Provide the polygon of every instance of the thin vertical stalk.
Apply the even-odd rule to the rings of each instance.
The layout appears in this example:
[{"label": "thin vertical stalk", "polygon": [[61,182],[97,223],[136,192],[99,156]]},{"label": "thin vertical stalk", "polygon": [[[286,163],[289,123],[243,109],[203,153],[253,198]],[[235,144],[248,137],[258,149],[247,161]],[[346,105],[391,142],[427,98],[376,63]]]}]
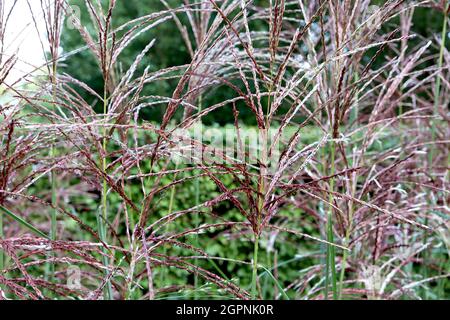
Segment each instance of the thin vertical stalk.
[{"label": "thin vertical stalk", "polygon": [[[102,209],[101,213],[98,213],[97,220],[97,227],[99,234],[101,240],[106,244],[106,228],[105,221],[107,221],[107,196],[108,188],[107,183],[105,179],[103,179],[102,190]],[[102,144],[105,154],[102,158],[102,170],[106,175],[107,167],[107,136],[106,138],[107,133],[106,122],[108,110],[107,88],[105,83],[103,102],[103,110],[104,118],[103,135]],[[112,293],[112,287],[110,281],[108,281],[105,287],[104,291],[106,300],[111,300],[113,296]],[[108,268],[109,264],[108,257],[103,254],[102,258],[104,266]],[[108,276],[108,271],[106,270],[104,275]],[[106,253],[105,247],[103,250]]]},{"label": "thin vertical stalk", "polygon": [[[200,201],[200,186],[199,181],[200,180],[196,179],[195,184],[195,204],[196,208],[199,205]],[[194,278],[195,298],[195,299],[199,298],[197,296],[197,290],[199,281],[197,272],[196,274],[195,272]],[[199,219],[198,214],[194,214],[194,227],[197,228],[199,224]],[[198,235],[199,234],[195,234],[194,237],[194,244],[197,248],[199,246]],[[198,265],[198,259],[195,259],[195,265]]]},{"label": "thin vertical stalk", "polygon": [[[197,207],[200,203],[200,184],[199,179],[198,177],[195,181],[195,206]],[[197,289],[199,281],[198,274],[196,273],[195,272],[194,277],[195,299],[197,299]],[[198,101],[198,106],[199,114],[202,110],[203,98],[201,94],[200,95]],[[199,224],[199,218],[198,214],[194,214],[194,224],[195,228],[197,228]],[[194,236],[194,245],[199,248],[199,238],[197,232]],[[195,259],[195,265],[198,265],[198,259]],[[200,124],[202,122],[202,118],[200,116],[199,120]]]},{"label": "thin vertical stalk", "polygon": [[[171,215],[173,211],[173,207],[175,199],[176,184],[175,186],[174,184],[171,188],[169,199],[168,213],[169,217]],[[163,283],[166,276],[166,268],[161,268],[160,279],[162,283]],[[171,232],[171,224],[168,224],[166,228],[167,232]],[[164,246],[163,249],[163,254],[166,255],[167,251],[166,246]],[[175,172],[173,179],[173,181],[176,181],[177,177],[177,172]],[[176,171],[178,168],[178,164],[176,164],[175,169]]]},{"label": "thin vertical stalk", "polygon": [[[57,236],[57,212],[56,208],[57,202],[57,186],[56,175],[53,167],[50,173],[51,193],[51,203],[53,207],[50,213],[50,228],[49,237],[51,241],[55,241]],[[57,63],[56,58],[53,58],[51,79],[52,89],[52,101],[55,111],[57,108],[57,83],[56,79],[57,75]],[[53,279],[55,271],[54,263],[49,262],[45,269],[45,279]],[[55,144],[52,140],[50,147],[49,154],[50,160],[53,160],[56,155]],[[52,252],[50,256],[55,256]]]},{"label": "thin vertical stalk", "polygon": [[[57,86],[56,78],[57,74],[57,64],[56,59],[53,63],[52,73],[53,71],[52,82],[52,93],[53,103],[56,110]],[[56,207],[57,197],[57,184],[56,179],[55,170],[51,170],[51,175],[52,200],[52,205]],[[50,237],[53,241],[56,240],[57,226],[57,220],[56,213],[57,215],[56,208],[52,209],[51,222],[51,228]],[[55,147],[53,142],[50,149],[50,157],[52,160],[55,156]]]},{"label": "thin vertical stalk", "polygon": [[[266,117],[266,127],[262,129],[262,134],[261,141],[263,150],[262,153],[262,164],[260,168],[260,174],[258,186],[258,206],[256,214],[257,214],[255,224],[256,222],[256,227],[253,231],[254,233],[254,237],[252,273],[252,286],[251,291],[252,295],[252,299],[257,299],[258,294],[257,291],[257,282],[258,260],[259,243],[260,233],[260,223],[262,214],[262,210],[264,210],[265,181],[265,177],[267,161],[267,139],[268,117]],[[270,102],[271,90],[272,86],[270,86],[269,91],[269,97],[267,109],[269,112],[270,108]]]},{"label": "thin vertical stalk", "polygon": [[[175,201],[175,193],[176,185],[173,185],[171,188],[170,192],[169,203],[169,209],[168,213],[169,217],[172,213],[173,211],[173,205]],[[164,279],[166,276],[166,270],[165,268],[161,268],[161,281],[164,281]],[[169,233],[171,228],[171,224],[168,224],[167,226],[167,230]],[[173,178],[174,182],[177,178],[177,174],[176,172]],[[167,252],[165,245],[163,251],[165,255]],[[175,167],[175,170],[179,169],[178,168],[178,163]]]},{"label": "thin vertical stalk", "polygon": [[257,279],[258,261],[259,241],[259,237],[256,233],[254,236],[254,249],[253,254],[252,275],[252,285],[251,292],[253,301],[254,300],[256,300],[258,295],[257,292]]},{"label": "thin vertical stalk", "polygon": [[[446,295],[446,288],[447,282],[445,278],[439,281],[438,286],[438,292],[440,292],[440,297],[445,297]],[[439,269],[441,274],[442,273],[447,273],[450,269],[450,260],[448,259],[442,259],[442,261],[441,265]],[[449,186],[450,186],[450,172],[447,171],[447,172],[444,178],[444,186]],[[447,158],[447,166],[450,166],[450,153],[448,153]],[[450,254],[450,249],[448,245],[445,245],[444,248],[447,248],[447,254]],[[448,203],[444,196],[444,206],[448,207]],[[445,187],[446,191],[447,190],[449,188]],[[446,254],[445,252],[444,255]]]},{"label": "thin vertical stalk", "polygon": [[[354,124],[357,120],[359,115],[359,97],[358,92],[356,92],[355,97],[356,100],[351,112],[350,117],[350,124]],[[359,75],[357,71],[355,71],[354,75],[354,79],[355,83],[358,83],[360,79],[359,80]]]},{"label": "thin vertical stalk", "polygon": [[[335,247],[331,245],[327,245],[327,264],[326,271],[327,269],[326,278],[327,278],[325,292],[327,299],[328,295],[329,272],[331,268],[331,278],[333,297],[334,301],[338,298],[337,291],[337,278],[336,274],[335,251]],[[333,196],[335,182],[333,177],[330,180],[330,191],[329,198],[330,208],[327,215],[327,241],[330,243],[334,243],[333,226],[333,208],[331,205],[334,201],[334,194]],[[331,171],[330,175],[334,176],[335,172],[335,143],[333,138],[331,146]]]},{"label": "thin vertical stalk", "polygon": [[267,87],[268,92],[268,96],[265,119],[265,127],[261,129],[258,125],[260,136],[260,141],[262,149],[261,160],[260,173],[258,185],[258,204],[256,222],[256,227],[254,231],[254,240],[252,272],[252,287],[251,289],[252,299],[257,299],[258,293],[257,294],[258,266],[259,238],[260,238],[260,223],[262,215],[262,211],[264,210],[264,199],[266,192],[266,176],[268,161],[268,152],[267,147],[268,143],[268,132],[270,125],[270,121],[269,116],[271,109],[273,85],[273,61],[271,58],[270,68],[270,83]]},{"label": "thin vertical stalk", "polygon": [[[339,282],[339,290],[338,288],[339,299],[343,298],[342,297],[343,283],[344,282],[345,270],[347,265],[347,261],[349,253],[347,250],[344,250],[342,259],[340,275]],[[350,234],[353,228],[353,223],[354,205],[353,201],[350,201],[349,206],[349,213],[348,217],[349,221],[349,225],[347,227],[344,241],[343,245],[346,246],[349,244],[350,236]],[[355,191],[356,186],[356,182],[355,173],[353,173],[352,194],[354,197],[356,190]]]},{"label": "thin vertical stalk", "polygon": [[[443,63],[443,58],[445,49],[447,34],[447,25],[448,21],[447,12],[449,8],[449,4],[448,1],[444,11],[444,16],[442,30],[441,39],[442,37],[440,48],[440,52],[438,60],[438,70],[442,69]],[[439,73],[437,75],[434,93],[434,102],[433,115],[437,117],[438,113],[441,84],[441,79]],[[432,141],[436,140],[436,119],[432,118],[431,123],[432,129],[431,127],[432,133]],[[435,151],[436,152],[435,148],[433,148],[429,154],[429,164],[431,170],[432,164]]]},{"label": "thin vertical stalk", "polygon": [[[266,262],[267,260],[266,267],[269,270],[273,269],[272,268],[272,263],[271,259],[272,259],[270,250],[267,247],[266,249]],[[267,296],[268,292],[268,286],[269,278],[267,277],[265,277],[264,284],[262,291],[262,296],[265,297]]]},{"label": "thin vertical stalk", "polygon": [[[338,297],[340,299],[342,298],[342,294],[345,271],[347,265],[347,261],[349,253],[347,250],[344,250],[341,264],[341,268],[339,280]],[[343,245],[346,246],[348,245],[350,237],[350,233],[353,227],[353,223],[354,205],[353,201],[349,201],[349,213],[348,217],[349,221],[349,225],[347,227]],[[351,114],[351,118],[350,123],[352,124],[356,122],[358,118],[359,96],[356,92],[356,100]],[[355,193],[356,184],[356,180],[355,173],[353,173],[352,186],[352,197]],[[354,78],[356,84],[359,80],[359,75],[357,71],[354,71]]]},{"label": "thin vertical stalk", "polygon": [[[433,116],[431,120],[431,142],[434,142],[436,139],[436,118],[439,114],[438,109],[439,109],[440,95],[441,83],[440,72],[437,75],[434,91],[434,97]],[[441,70],[443,66],[443,58],[445,49],[447,34],[447,28],[448,18],[447,13],[450,3],[449,5],[448,1],[444,9],[443,25],[442,27],[441,40],[440,51],[438,61],[438,70]],[[433,145],[431,145],[431,149],[428,154],[428,158],[429,174],[431,174],[433,167],[433,162],[437,148]],[[434,199],[431,198],[431,193],[429,189],[428,192],[429,202],[434,205]],[[424,278],[428,278],[428,272],[427,268],[424,268]],[[424,245],[428,240],[428,233],[425,233],[425,236],[423,240]],[[427,250],[424,254],[424,260],[427,260]],[[425,225],[429,224],[428,223],[428,217],[425,218]]]}]

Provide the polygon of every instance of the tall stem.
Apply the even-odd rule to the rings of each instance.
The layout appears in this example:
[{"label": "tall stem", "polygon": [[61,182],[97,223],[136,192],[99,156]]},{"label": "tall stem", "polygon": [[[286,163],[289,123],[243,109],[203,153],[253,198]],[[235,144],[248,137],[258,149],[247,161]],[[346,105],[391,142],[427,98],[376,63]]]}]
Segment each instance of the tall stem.
[{"label": "tall stem", "polygon": [[[346,266],[349,252],[346,250],[344,250],[341,266],[339,281],[338,296],[340,300],[342,297],[343,284],[344,280]],[[350,237],[350,233],[353,227],[353,221],[354,205],[353,201],[349,201],[348,209],[349,211],[348,220],[349,218],[349,224],[347,227],[344,242],[344,247],[348,245]],[[351,115],[350,123],[353,124],[357,121],[358,117],[359,99],[358,91],[355,96],[356,100]],[[353,173],[352,184],[352,196],[354,196],[356,191],[356,180],[355,173]],[[359,80],[359,75],[356,70],[354,73],[354,80],[357,84]]]},{"label": "tall stem", "polygon": [[[199,179],[198,177],[195,181],[195,206],[197,207],[200,203],[200,184]],[[196,300],[198,298],[197,294],[197,290],[199,281],[199,278],[197,273],[195,273],[194,278],[195,298]],[[198,99],[198,111],[199,113],[202,111],[203,97],[201,93]],[[196,229],[200,224],[199,219],[199,215],[195,213],[194,218],[194,225]],[[194,234],[194,245],[199,248],[199,239],[198,234]],[[198,259],[195,259],[195,265],[198,265]],[[202,119],[200,116],[199,120],[200,124],[202,123]]]},{"label": "tall stem", "polygon": [[[106,179],[103,180],[102,197],[102,212],[98,214],[97,219],[97,227],[99,234],[101,240],[106,244],[106,228],[105,221],[107,221],[107,196],[108,188]],[[105,82],[103,102],[104,125],[103,128],[103,139],[102,144],[105,155],[102,158],[102,170],[106,175],[107,167],[107,126],[106,128],[108,110],[107,87]],[[105,287],[104,291],[106,300],[111,300],[113,295],[112,294],[112,287],[110,281],[108,281]],[[105,267],[109,266],[108,258],[105,253],[102,257],[103,263]],[[108,271],[106,270],[104,275],[108,276]],[[104,247],[103,250],[106,254],[106,250]]]},{"label": "tall stem", "polygon": [[259,237],[256,233],[254,236],[254,247],[253,258],[253,262],[252,267],[253,265],[252,276],[252,290],[251,288],[252,296],[252,300],[256,300],[258,295],[257,292],[257,277],[258,261],[259,241]]},{"label": "tall stem", "polygon": [[[50,229],[49,236],[52,241],[55,241],[57,236],[57,212],[56,208],[57,202],[57,185],[56,176],[54,168],[50,171],[51,189],[51,203],[53,207],[50,213]],[[57,83],[56,79],[57,75],[57,63],[56,58],[53,58],[51,79],[52,85],[52,101],[54,106],[53,110],[56,111],[57,107]],[[54,263],[51,262],[46,265],[45,272],[45,279],[53,279],[55,271]],[[50,160],[53,160],[56,155],[55,144],[52,140],[50,147],[49,154]],[[50,256],[54,256],[53,252]]]},{"label": "tall stem", "polygon": [[[57,87],[56,78],[57,68],[57,64],[56,59],[53,63],[53,68],[52,73],[53,71],[52,82],[52,90],[53,102],[56,110]],[[55,170],[51,170],[51,174],[52,202],[52,206],[56,206],[57,199],[57,195],[56,191],[57,187],[56,179]],[[57,227],[56,214],[56,209],[53,208],[51,218],[51,228],[50,237],[53,241],[56,240]],[[55,147],[53,142],[50,149],[50,157],[52,160],[55,156]]]},{"label": "tall stem", "polygon": [[260,226],[261,219],[263,215],[264,205],[264,200],[266,192],[266,178],[268,162],[268,132],[270,125],[269,112],[270,114],[272,101],[271,99],[273,88],[272,75],[273,73],[273,66],[271,62],[270,69],[271,81],[267,88],[268,92],[267,108],[265,118],[265,128],[259,128],[260,141],[262,150],[261,155],[261,160],[260,173],[258,185],[258,193],[257,198],[258,198],[256,223],[256,227],[254,231],[254,244],[253,259],[252,282],[252,299],[257,299],[258,294],[257,289],[258,253],[259,250]]},{"label": "tall stem", "polygon": [[[331,279],[333,295],[333,299],[338,299],[337,290],[337,279],[336,275],[335,252],[335,247],[328,244],[327,247],[327,268],[326,266],[327,274],[326,272],[327,284],[325,289],[326,299],[328,295],[328,285],[329,271],[331,268]],[[330,243],[334,243],[333,226],[333,218],[332,220],[333,209],[332,205],[334,201],[334,194],[333,196],[335,179],[332,177],[330,180],[330,191],[329,198],[330,208],[328,212],[327,219],[327,241]],[[330,175],[334,177],[335,171],[335,143],[333,138],[331,146],[331,171]]]},{"label": "tall stem", "polygon": [[[440,97],[441,81],[440,75],[438,72],[434,91],[434,98],[433,117],[431,120],[431,135],[432,133],[431,142],[433,142],[436,140],[436,118],[439,114],[438,110],[439,108]],[[441,39],[440,51],[438,61],[438,70],[440,71],[443,66],[443,58],[445,49],[447,34],[447,26],[448,20],[447,13],[450,4],[447,2],[444,10],[444,14],[442,30]],[[433,166],[433,162],[436,151],[436,147],[432,145],[430,152],[428,154],[428,158],[429,174],[432,174]],[[428,190],[429,203],[434,205],[434,199],[432,199],[430,190]],[[424,278],[428,278],[428,272],[427,268],[424,268]],[[425,244],[428,240],[428,235],[426,232],[423,242]],[[427,260],[427,250],[424,253],[424,260]],[[426,226],[428,223],[428,217],[426,217],[424,222]]]},{"label": "tall stem", "polygon": [[[448,20],[447,13],[449,6],[448,1],[444,11],[444,16],[442,30],[441,38],[442,38],[441,42],[440,51],[438,62],[438,70],[442,69],[443,63],[443,58],[445,49],[447,34],[447,26]],[[438,112],[440,96],[441,80],[439,73],[437,75],[434,93],[434,104],[433,115],[436,117],[440,113]],[[436,140],[436,119],[432,118],[431,124],[432,126],[432,141]],[[429,154],[429,164],[431,170],[432,164],[435,151],[436,152],[435,148],[433,148]]]},{"label": "tall stem", "polygon": [[[339,291],[338,289],[339,299],[343,298],[342,297],[343,284],[344,280],[345,272],[349,252],[346,250],[344,250],[341,266],[341,269],[339,281]],[[353,228],[353,226],[354,202],[350,201],[349,206],[349,224],[347,228],[343,245],[346,246],[348,245],[350,238],[350,234]],[[355,174],[354,172],[352,187],[352,196],[354,196],[356,191],[355,189],[356,187],[356,183]]]}]

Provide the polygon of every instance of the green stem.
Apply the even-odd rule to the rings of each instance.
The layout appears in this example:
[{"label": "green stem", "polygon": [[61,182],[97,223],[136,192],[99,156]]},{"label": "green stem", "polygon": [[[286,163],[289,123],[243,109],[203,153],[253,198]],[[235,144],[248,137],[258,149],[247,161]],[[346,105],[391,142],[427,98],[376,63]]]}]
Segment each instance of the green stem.
[{"label": "green stem", "polygon": [[[338,289],[339,299],[343,298],[342,297],[343,283],[344,281],[345,271],[347,263],[347,260],[349,252],[346,250],[344,250],[341,266],[341,269],[339,281],[339,291]],[[351,208],[349,214],[349,225],[346,231],[345,239],[344,242],[344,246],[347,246],[349,242],[350,234],[350,233],[352,229],[353,209],[353,205],[351,203]]]},{"label": "green stem", "polygon": [[[333,295],[333,299],[335,300],[338,298],[337,291],[337,279],[336,275],[335,252],[335,247],[331,245],[327,245],[327,264],[326,271],[327,269],[326,277],[327,279],[325,289],[325,298],[329,297],[328,296],[329,271],[331,268],[331,279]],[[330,208],[328,212],[327,219],[327,241],[330,243],[334,243],[333,226],[333,218],[332,220],[333,209],[332,205],[334,201],[334,194],[333,196],[335,179],[331,177],[330,182],[330,193],[329,198]],[[335,143],[333,139],[331,147],[331,176],[335,175]]]},{"label": "green stem", "polygon": [[256,300],[258,295],[257,288],[257,284],[258,258],[260,230],[260,223],[262,215],[262,211],[264,210],[264,200],[266,183],[265,179],[266,167],[268,163],[267,158],[267,137],[268,131],[270,124],[269,114],[271,109],[271,97],[273,88],[272,77],[272,71],[273,67],[271,63],[270,69],[271,79],[271,84],[267,87],[268,93],[267,108],[265,118],[265,128],[260,129],[260,134],[264,135],[261,137],[262,147],[261,163],[258,190],[258,207],[256,221],[257,226],[257,230],[253,230],[254,232],[254,245],[252,273],[252,285],[251,291],[253,300]]},{"label": "green stem", "polygon": [[[438,70],[442,69],[443,63],[443,58],[445,49],[447,33],[447,22],[448,18],[446,13],[449,7],[449,3],[447,3],[444,13],[444,16],[442,30],[440,52],[438,62]],[[433,115],[436,116],[438,115],[439,101],[440,92],[441,84],[441,79],[438,73],[437,75],[436,83],[434,93],[434,106]],[[432,128],[432,141],[434,141],[436,137],[436,125],[435,120],[433,117],[431,122]],[[429,155],[429,165],[431,169],[435,151],[437,151],[433,147]]]},{"label": "green stem", "polygon": [[[53,71],[52,82],[52,88],[53,102],[56,110],[57,105],[56,101],[57,95],[57,89],[56,85],[57,85],[56,81],[57,67],[56,59],[54,60],[52,73]],[[57,213],[56,209],[53,208],[51,218],[51,228],[50,237],[53,241],[56,240],[57,228],[57,219],[56,215]],[[57,195],[56,191],[57,187],[56,179],[55,170],[51,170],[52,190],[52,206],[56,206],[57,199]],[[54,145],[52,142],[50,152],[50,157],[52,160],[55,156],[55,150]]]},{"label": "green stem", "polygon": [[[97,227],[99,234],[101,240],[106,244],[106,228],[105,221],[107,221],[107,196],[108,188],[106,179],[104,179],[102,187],[102,212],[98,214],[97,219]],[[105,83],[104,93],[104,97],[103,112],[105,119],[103,130],[103,139],[102,143],[105,154],[102,158],[102,170],[106,175],[107,167],[107,139],[106,135],[107,135],[106,119],[108,111],[108,104],[106,84]],[[110,281],[108,281],[105,287],[104,291],[106,300],[111,300],[113,296],[112,291],[112,287]],[[109,265],[108,257],[106,255],[102,255],[102,260],[105,267],[108,267]],[[106,270],[104,275],[108,276],[108,271]],[[106,254],[106,250],[104,247],[103,250]]]},{"label": "green stem", "polygon": [[251,291],[253,300],[256,300],[258,295],[257,292],[257,279],[258,261],[259,241],[259,236],[255,234],[254,239],[254,243],[253,262],[252,283],[252,287]]},{"label": "green stem", "polygon": [[[353,228],[353,223],[354,205],[353,201],[349,201],[349,216],[348,214],[349,223],[348,227],[347,227],[343,246],[348,246],[350,238],[350,234]],[[347,250],[344,250],[341,266],[341,269],[339,283],[339,288],[338,292],[339,294],[339,299],[343,298],[342,297],[343,283],[344,282],[345,270],[347,265],[347,261],[349,253]],[[355,195],[357,182],[355,173],[353,173],[353,175],[351,183],[351,191],[353,198]]]},{"label": "green stem", "polygon": [[[198,177],[195,181],[195,206],[198,206],[200,203],[200,184],[199,179]],[[197,292],[198,285],[199,281],[199,278],[197,273],[195,273],[194,278],[195,297],[196,301],[198,299]],[[194,214],[194,225],[196,229],[198,227],[200,223],[198,214]],[[202,111],[203,98],[200,94],[198,101],[198,106],[199,110],[198,113]],[[199,248],[199,239],[198,234],[194,234],[194,243],[195,247]],[[198,259],[195,259],[195,265],[198,265]],[[200,123],[202,122],[201,116],[199,119]]]},{"label": "green stem", "polygon": [[[56,176],[54,168],[50,171],[51,195],[51,203],[53,207],[50,212],[50,228],[49,237],[51,241],[55,241],[57,236],[57,211],[55,208],[57,204],[57,187]],[[55,58],[52,67],[52,73],[51,77],[52,87],[52,100],[55,111],[57,108],[57,104],[56,100],[57,96],[57,85],[56,81],[57,65]],[[55,270],[54,264],[50,262],[46,265],[45,272],[45,278],[47,281],[50,277],[50,281],[54,278]],[[51,161],[55,158],[56,154],[54,142],[52,142],[50,146],[49,155]],[[52,257],[55,255],[51,252],[50,256]]]},{"label": "green stem", "polygon": [[[176,184],[175,186],[174,184],[171,188],[169,200],[168,213],[169,217],[171,215],[173,211],[173,207],[175,199]],[[166,268],[161,268],[160,277],[161,284],[162,283],[164,283],[166,276]],[[172,224],[168,224],[166,228],[167,232],[170,233]],[[163,246],[163,254],[165,255],[167,254],[167,250],[166,246]],[[174,182],[177,178],[177,173],[175,173],[173,179]],[[174,170],[178,170],[178,164],[177,163]]]},{"label": "green stem", "polygon": [[[339,299],[343,298],[342,297],[343,284],[344,280],[346,266],[349,253],[347,250],[344,250],[341,266],[339,281],[339,286],[338,291]],[[350,237],[350,233],[353,227],[353,218],[354,208],[353,201],[349,201],[349,224],[346,231],[344,242],[344,246],[348,245]],[[352,117],[350,123],[356,122],[358,117],[358,106],[359,100],[358,93],[356,93],[356,101],[354,107],[352,111]],[[354,75],[355,83],[359,82],[359,74],[355,71]],[[352,183],[352,194],[354,197],[355,191],[356,183]]]},{"label": "green stem", "polygon": [[[264,284],[262,288],[262,296],[265,297],[268,295],[268,291],[269,291],[268,285],[269,279],[266,277],[264,280]],[[272,267],[271,259],[272,259],[270,250],[269,249],[268,251],[266,247],[266,262],[267,261],[266,265],[267,269],[271,269]]]},{"label": "green stem", "polygon": [[[440,91],[441,87],[441,78],[438,72],[434,91],[434,99],[433,116],[434,116],[431,120],[431,140],[433,143],[436,139],[436,121],[435,117],[439,116],[438,108],[439,110]],[[445,49],[447,34],[447,19],[448,21],[447,13],[449,6],[448,1],[444,10],[444,15],[441,38],[442,38],[439,55],[438,62],[438,70],[440,71],[443,66],[443,58]],[[429,173],[432,174],[433,164],[433,160],[437,149],[433,144],[430,151],[428,154],[428,159]],[[430,204],[434,204],[434,199],[430,198],[432,193],[428,190],[428,195]],[[424,274],[424,278],[428,278],[428,271],[426,267],[423,270]],[[426,233],[423,241],[424,245],[428,240],[428,233]],[[428,259],[427,254],[428,250],[423,255],[426,262]],[[424,223],[426,226],[428,223],[428,217],[426,217]]]},{"label": "green stem", "polygon": [[[350,115],[350,123],[353,124],[357,121],[359,114],[359,96],[357,91],[355,96],[356,100],[354,106]],[[359,81],[359,75],[355,70],[354,77],[355,83],[358,83]]]}]

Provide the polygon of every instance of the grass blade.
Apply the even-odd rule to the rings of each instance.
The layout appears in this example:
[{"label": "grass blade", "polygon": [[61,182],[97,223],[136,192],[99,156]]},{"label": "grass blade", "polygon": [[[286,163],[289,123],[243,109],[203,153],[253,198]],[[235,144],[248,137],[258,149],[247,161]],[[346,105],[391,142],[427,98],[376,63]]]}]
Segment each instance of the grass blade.
[{"label": "grass blade", "polygon": [[34,233],[46,239],[50,240],[50,237],[41,231],[39,230],[29,223],[6,208],[0,205],[0,207],[1,211],[14,220]]}]

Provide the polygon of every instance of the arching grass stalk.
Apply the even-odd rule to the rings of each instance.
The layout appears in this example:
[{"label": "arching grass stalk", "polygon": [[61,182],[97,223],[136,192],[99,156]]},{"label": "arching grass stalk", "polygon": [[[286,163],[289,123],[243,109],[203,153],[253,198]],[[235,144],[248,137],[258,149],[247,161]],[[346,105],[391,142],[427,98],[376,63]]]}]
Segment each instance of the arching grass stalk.
[{"label": "arching grass stalk", "polygon": [[290,300],[289,296],[286,294],[285,290],[280,283],[275,277],[269,269],[263,266],[260,267],[266,272],[264,273],[268,274],[271,279],[275,284],[280,292],[281,296],[286,300]]},{"label": "arching grass stalk", "polygon": [[[15,214],[0,204],[0,239],[4,239],[3,222],[3,215],[5,215],[16,222],[20,225],[27,229],[38,236],[48,240],[51,238],[45,233],[41,231],[26,221],[26,220]],[[6,268],[6,257],[3,251],[4,250],[0,250],[0,272]],[[0,288],[3,288],[3,284],[0,284]],[[6,278],[7,273],[2,275]],[[45,269],[48,270],[48,268]]]}]

